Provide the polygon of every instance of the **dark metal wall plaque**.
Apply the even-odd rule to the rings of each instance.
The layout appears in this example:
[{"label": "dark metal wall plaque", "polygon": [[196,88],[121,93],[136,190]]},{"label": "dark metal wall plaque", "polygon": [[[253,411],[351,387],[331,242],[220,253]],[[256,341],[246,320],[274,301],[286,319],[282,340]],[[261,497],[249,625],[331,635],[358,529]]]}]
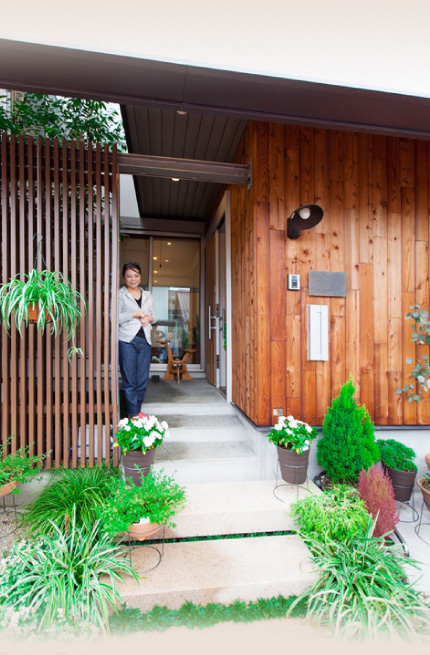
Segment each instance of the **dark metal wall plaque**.
[{"label": "dark metal wall plaque", "polygon": [[346,297],[346,291],[347,293],[346,280],[346,273],[342,272],[332,272],[310,271],[308,280],[309,286],[309,295],[313,296]]}]

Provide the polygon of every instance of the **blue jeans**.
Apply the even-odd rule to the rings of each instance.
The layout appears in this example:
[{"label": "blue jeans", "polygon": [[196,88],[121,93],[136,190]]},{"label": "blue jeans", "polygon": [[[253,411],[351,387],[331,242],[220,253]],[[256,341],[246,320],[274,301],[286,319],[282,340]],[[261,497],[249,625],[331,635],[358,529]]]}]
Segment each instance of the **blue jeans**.
[{"label": "blue jeans", "polygon": [[141,410],[149,377],[149,373],[151,353],[151,348],[146,339],[137,336],[129,343],[119,340],[119,362],[123,383],[123,388],[129,416],[136,416]]}]

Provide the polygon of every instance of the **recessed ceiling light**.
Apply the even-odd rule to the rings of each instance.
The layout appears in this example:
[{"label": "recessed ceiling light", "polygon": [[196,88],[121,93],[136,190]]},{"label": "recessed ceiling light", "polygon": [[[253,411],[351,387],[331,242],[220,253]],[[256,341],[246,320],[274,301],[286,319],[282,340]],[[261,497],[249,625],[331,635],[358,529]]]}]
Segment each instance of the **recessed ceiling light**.
[{"label": "recessed ceiling light", "polygon": [[180,178],[175,178],[177,177],[173,178],[172,176],[171,180],[175,182],[179,182],[180,180]]},{"label": "recessed ceiling light", "polygon": [[157,260],[159,258],[155,256],[154,255],[153,260]]},{"label": "recessed ceiling light", "polygon": [[177,110],[177,114],[183,116],[181,115],[186,115],[187,113],[187,111],[183,110]]},{"label": "recessed ceiling light", "polygon": [[159,281],[156,279],[155,278],[153,282],[156,283]]},{"label": "recessed ceiling light", "polygon": [[171,242],[167,242],[167,245],[170,246],[172,245]]},{"label": "recessed ceiling light", "polygon": [[165,259],[165,263],[168,263],[170,261],[167,259]]},{"label": "recessed ceiling light", "polygon": [[158,271],[156,270],[153,271],[154,274],[158,274]]}]

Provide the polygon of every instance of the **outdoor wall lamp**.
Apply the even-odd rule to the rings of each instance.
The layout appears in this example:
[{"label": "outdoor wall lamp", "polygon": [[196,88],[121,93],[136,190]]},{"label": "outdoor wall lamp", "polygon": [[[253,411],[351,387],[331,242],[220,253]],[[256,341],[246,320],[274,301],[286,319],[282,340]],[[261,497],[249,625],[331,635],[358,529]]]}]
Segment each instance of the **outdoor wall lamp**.
[{"label": "outdoor wall lamp", "polygon": [[313,204],[310,204],[301,206],[295,210],[287,220],[287,237],[291,239],[296,239],[301,235],[301,231],[309,229],[314,227],[322,220],[324,212],[320,206]]}]

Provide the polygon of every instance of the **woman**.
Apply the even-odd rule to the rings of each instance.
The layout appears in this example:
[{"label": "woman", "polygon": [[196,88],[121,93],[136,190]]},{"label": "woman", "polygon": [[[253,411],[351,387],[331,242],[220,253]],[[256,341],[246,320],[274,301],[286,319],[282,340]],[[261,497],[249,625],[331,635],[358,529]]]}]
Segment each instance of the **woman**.
[{"label": "woman", "polygon": [[157,320],[151,293],[142,289],[139,285],[141,281],[141,269],[139,263],[125,263],[122,273],[126,285],[120,289],[118,295],[118,316],[119,328],[118,332],[119,344],[119,362],[123,383],[123,388],[129,417],[136,416],[141,410],[149,377],[149,372],[151,356],[151,334],[152,326]]}]

